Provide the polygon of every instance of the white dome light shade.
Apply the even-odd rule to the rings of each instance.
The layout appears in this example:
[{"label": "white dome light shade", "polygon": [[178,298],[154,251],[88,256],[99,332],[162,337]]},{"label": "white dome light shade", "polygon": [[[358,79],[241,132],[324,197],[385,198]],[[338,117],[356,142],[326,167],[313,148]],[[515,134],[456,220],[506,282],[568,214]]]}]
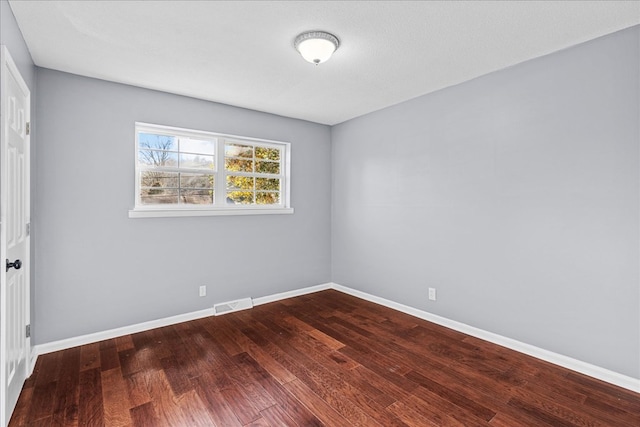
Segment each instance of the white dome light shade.
[{"label": "white dome light shade", "polygon": [[306,61],[317,64],[327,61],[339,46],[339,40],[333,35],[325,32],[317,31],[303,33],[297,36],[294,43],[295,47]]}]

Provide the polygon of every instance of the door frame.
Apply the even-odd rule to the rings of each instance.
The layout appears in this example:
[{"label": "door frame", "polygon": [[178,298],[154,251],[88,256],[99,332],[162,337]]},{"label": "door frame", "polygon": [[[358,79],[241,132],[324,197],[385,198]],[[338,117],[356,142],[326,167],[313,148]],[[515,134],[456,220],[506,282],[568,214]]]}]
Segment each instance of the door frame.
[{"label": "door frame", "polygon": [[[7,189],[7,172],[5,162],[7,155],[7,130],[5,122],[8,107],[7,102],[7,75],[11,74],[18,84],[22,92],[26,95],[25,121],[31,129],[31,96],[30,91],[5,45],[0,45],[0,260],[6,259],[7,251],[6,243]],[[6,347],[6,334],[5,327],[7,322],[5,305],[6,299],[6,272],[0,272],[0,413],[0,419],[3,426],[8,424],[14,408],[7,408]],[[30,206],[31,160],[31,139],[30,130],[26,132],[25,141],[25,180],[24,184],[25,198],[25,222],[29,230],[31,222]],[[25,268],[25,304],[24,308],[25,325],[30,325],[30,311],[31,289],[30,271],[31,265],[31,253],[30,232],[26,234],[26,251],[23,264]],[[33,367],[31,359],[31,339],[29,335],[25,342],[25,357],[24,370],[25,378],[29,377]]]}]

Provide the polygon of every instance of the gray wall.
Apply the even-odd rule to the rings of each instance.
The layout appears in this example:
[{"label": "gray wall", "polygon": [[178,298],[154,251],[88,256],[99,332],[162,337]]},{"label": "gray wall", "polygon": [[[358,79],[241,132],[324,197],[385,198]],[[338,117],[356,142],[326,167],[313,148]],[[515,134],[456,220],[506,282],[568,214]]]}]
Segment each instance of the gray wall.
[{"label": "gray wall", "polygon": [[[43,343],[212,307],[214,303],[245,297],[258,297],[330,281],[330,129],[326,126],[134,87],[87,78],[45,69],[38,69],[37,80],[39,89],[37,107],[41,140],[36,176],[38,191],[38,273],[36,314],[37,342]],[[134,201],[134,121],[153,123],[291,142],[292,162],[291,203],[296,212],[291,215],[273,215],[130,219],[127,214]],[[208,285],[208,295],[202,299],[198,296],[199,285]]]},{"label": "gray wall", "polygon": [[[534,60],[340,124],[332,128],[332,255],[333,281],[640,379],[639,194],[639,46],[640,28],[636,27]],[[438,301],[429,303],[426,288],[437,287]]]},{"label": "gray wall", "polygon": [[[37,120],[35,115],[36,103],[36,75],[37,71],[12,11],[7,0],[0,0],[0,45],[6,45],[22,76],[30,90],[31,94],[31,170],[35,170],[37,158]],[[32,223],[31,232],[31,265],[29,266],[31,275],[31,323],[34,324],[35,318],[35,306],[36,298],[35,291],[36,275],[35,268],[36,262],[35,251],[37,231]],[[37,202],[35,197],[37,188],[35,179],[31,179],[31,218],[34,219],[37,212]],[[32,346],[36,338],[36,328],[32,328]]]},{"label": "gray wall", "polygon": [[31,91],[33,92],[35,87],[34,83],[35,79],[36,69],[11,9],[7,0],[0,0],[0,43],[7,46],[14,61],[18,67],[22,76],[25,80]]}]

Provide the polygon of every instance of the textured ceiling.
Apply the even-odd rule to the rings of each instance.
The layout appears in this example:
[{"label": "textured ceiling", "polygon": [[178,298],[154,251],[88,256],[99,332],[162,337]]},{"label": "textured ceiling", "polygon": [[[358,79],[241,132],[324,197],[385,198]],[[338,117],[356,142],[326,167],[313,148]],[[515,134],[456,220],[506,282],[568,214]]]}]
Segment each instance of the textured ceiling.
[{"label": "textured ceiling", "polygon": [[[334,124],[533,58],[550,53],[640,23],[640,2],[630,1],[258,1],[56,1],[10,0],[10,5],[36,64],[42,67],[189,96],[325,124]],[[318,67],[305,62],[293,48],[293,40],[302,31],[323,29],[338,36],[342,44],[332,59]]]}]

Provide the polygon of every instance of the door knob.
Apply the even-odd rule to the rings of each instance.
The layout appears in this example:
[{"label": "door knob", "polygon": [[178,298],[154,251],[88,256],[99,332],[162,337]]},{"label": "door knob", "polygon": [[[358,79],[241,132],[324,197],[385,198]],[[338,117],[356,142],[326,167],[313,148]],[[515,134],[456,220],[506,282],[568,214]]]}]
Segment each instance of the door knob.
[{"label": "door knob", "polygon": [[17,260],[13,262],[9,262],[8,258],[7,260],[6,258],[6,271],[8,272],[10,268],[14,268],[17,270],[21,268],[22,264],[21,260],[17,259]]}]

